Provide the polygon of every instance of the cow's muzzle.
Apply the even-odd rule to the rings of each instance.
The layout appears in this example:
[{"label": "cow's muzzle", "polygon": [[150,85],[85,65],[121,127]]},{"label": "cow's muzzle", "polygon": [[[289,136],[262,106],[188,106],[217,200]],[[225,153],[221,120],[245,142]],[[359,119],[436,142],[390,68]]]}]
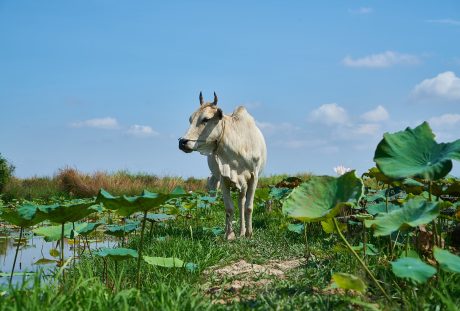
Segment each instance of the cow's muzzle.
[{"label": "cow's muzzle", "polygon": [[186,153],[190,153],[194,150],[190,148],[189,148],[187,144],[189,141],[188,139],[180,138],[179,139],[179,149]]}]

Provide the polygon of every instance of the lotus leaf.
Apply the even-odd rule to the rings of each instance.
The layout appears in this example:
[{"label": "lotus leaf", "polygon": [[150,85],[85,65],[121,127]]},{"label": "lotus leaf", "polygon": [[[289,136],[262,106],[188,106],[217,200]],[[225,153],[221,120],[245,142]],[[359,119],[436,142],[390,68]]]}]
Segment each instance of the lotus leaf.
[{"label": "lotus leaf", "polygon": [[359,278],[358,277],[351,274],[345,273],[334,273],[332,276],[335,286],[342,289],[360,291],[358,292],[363,292],[366,290],[366,286],[364,282]]},{"label": "lotus leaf", "polygon": [[64,203],[58,203],[50,205],[37,205],[37,209],[41,212],[45,214],[45,218],[53,222],[62,224],[68,222],[76,222],[84,218],[93,213],[103,211],[100,205],[94,202],[94,200],[83,199],[74,200],[68,201]]},{"label": "lotus leaf", "polygon": [[37,206],[30,204],[25,204],[15,209],[3,209],[0,218],[5,220],[14,225],[25,228],[33,226],[45,220],[44,215],[38,211]]},{"label": "lotus leaf", "polygon": [[110,235],[118,237],[122,237],[129,233],[134,232],[139,226],[139,222],[131,222],[133,223],[129,223],[122,225],[110,225],[106,226],[106,229],[104,233]]},{"label": "lotus leaf", "polygon": [[184,265],[184,266],[186,270],[190,272],[194,272],[198,269],[198,265],[194,263],[190,262],[189,262]]},{"label": "lotus leaf", "polygon": [[442,269],[447,271],[452,272],[460,273],[460,257],[449,252],[449,251],[441,249],[437,247],[434,247],[434,252],[433,250],[434,257],[439,264]]},{"label": "lotus leaf", "polygon": [[[60,240],[61,238],[62,229],[62,225],[57,225],[53,226],[49,226],[37,228],[33,230],[34,234],[45,237],[44,238],[44,240],[48,242]],[[71,238],[72,233],[73,229],[73,225],[70,223],[68,223],[64,225],[64,237]],[[77,232],[82,229],[83,229],[88,225],[85,223],[81,223],[79,224],[75,224],[75,231]]]},{"label": "lotus leaf", "polygon": [[291,191],[291,189],[289,188],[279,188],[273,187],[270,189],[269,196],[269,197],[276,200],[280,200],[286,197]]},{"label": "lotus leaf", "polygon": [[362,180],[355,175],[355,171],[351,171],[339,177],[322,176],[312,177],[307,182],[303,183],[293,190],[286,199],[283,204],[283,212],[289,217],[306,222],[317,221],[323,220],[334,216],[344,204],[350,204],[354,205],[358,203],[363,193],[363,185]]},{"label": "lotus leaf", "polygon": [[376,215],[380,213],[386,213],[387,208],[389,213],[390,212],[401,209],[402,208],[398,205],[390,203],[389,202],[387,206],[385,202],[383,202],[376,204],[367,206],[366,209],[370,215]]},{"label": "lotus leaf", "polygon": [[206,232],[210,232],[215,236],[222,235],[220,234],[224,233],[224,229],[220,227],[213,227],[211,228],[203,227],[203,231]]},{"label": "lotus leaf", "polygon": [[390,178],[400,180],[413,177],[431,180],[437,180],[447,175],[452,169],[452,159],[460,160],[460,139],[450,143],[437,143],[434,138],[435,137],[428,123],[425,122],[413,129],[407,127],[406,130],[398,132],[392,134],[386,133],[378,145],[375,152],[374,159],[380,171]]},{"label": "lotus leaf", "polygon": [[80,235],[85,236],[89,235],[91,233],[95,230],[96,230],[98,226],[102,225],[102,223],[100,222],[96,222],[92,223],[86,222],[88,223],[81,223],[81,228],[80,226],[78,230],[76,230]]},{"label": "lotus leaf", "polygon": [[133,249],[123,248],[103,248],[99,250],[95,253],[95,254],[100,257],[109,257],[115,260],[124,260],[134,258],[138,258],[138,253],[137,251]]},{"label": "lotus leaf", "polygon": [[[337,232],[334,224],[332,220],[333,219],[327,219],[323,221],[321,221],[321,225],[324,232],[327,233],[335,233]],[[343,232],[347,230],[347,225],[346,223],[338,222],[339,229]]]},{"label": "lotus leaf", "polygon": [[162,194],[150,192],[151,191],[144,190],[140,196],[127,196],[115,197],[103,189],[100,189],[96,202],[100,202],[104,204],[105,207],[112,210],[116,210],[117,213],[122,216],[128,216],[135,212],[145,212],[159,207],[171,198],[179,197],[186,194],[182,187],[177,187],[169,194]]},{"label": "lotus leaf", "polygon": [[[368,243],[366,243],[366,255],[373,256],[378,255],[378,250],[375,246],[375,245]],[[361,241],[358,246],[352,246],[353,250],[361,252],[364,252],[364,245]]]},{"label": "lotus leaf", "polygon": [[161,214],[148,213],[147,216],[146,220],[150,221],[151,222],[162,222],[170,220],[174,220],[176,218],[175,215]]},{"label": "lotus leaf", "polygon": [[436,269],[432,266],[425,263],[419,259],[410,257],[404,257],[406,258],[401,258],[396,261],[391,262],[393,272],[397,277],[410,279],[418,283],[424,283],[436,273]]},{"label": "lotus leaf", "polygon": [[151,265],[156,266],[166,267],[168,268],[179,267],[183,267],[185,263],[181,260],[177,258],[172,257],[166,258],[168,257],[155,257],[143,256],[144,261]]},{"label": "lotus leaf", "polygon": [[304,230],[304,224],[300,223],[296,223],[298,224],[289,224],[287,228],[288,230],[289,231],[294,232],[298,234],[302,234]]},{"label": "lotus leaf", "polygon": [[413,199],[409,201],[401,208],[388,213],[379,213],[374,220],[365,220],[365,227],[374,227],[374,236],[383,236],[388,235],[398,230],[405,230],[411,227],[416,227],[416,226],[429,223],[439,215],[439,207],[437,203],[429,202],[418,199]]}]

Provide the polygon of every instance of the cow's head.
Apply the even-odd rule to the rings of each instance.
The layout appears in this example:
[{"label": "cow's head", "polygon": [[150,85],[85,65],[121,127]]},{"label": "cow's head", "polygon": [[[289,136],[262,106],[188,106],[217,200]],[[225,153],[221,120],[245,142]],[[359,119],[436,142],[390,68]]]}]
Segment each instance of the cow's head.
[{"label": "cow's head", "polygon": [[179,149],[187,153],[194,151],[198,151],[201,153],[206,155],[212,153],[217,148],[222,132],[222,127],[220,124],[223,117],[223,113],[221,109],[217,107],[218,98],[214,92],[214,102],[204,102],[201,91],[199,96],[200,106],[189,118],[190,126],[185,135],[179,139]]}]

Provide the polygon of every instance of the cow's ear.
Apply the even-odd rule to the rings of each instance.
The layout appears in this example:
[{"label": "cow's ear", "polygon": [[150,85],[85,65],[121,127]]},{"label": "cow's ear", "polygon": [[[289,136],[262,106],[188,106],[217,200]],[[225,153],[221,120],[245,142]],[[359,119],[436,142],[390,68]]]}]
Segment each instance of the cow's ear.
[{"label": "cow's ear", "polygon": [[216,114],[216,115],[219,119],[220,121],[223,117],[223,113],[221,108],[218,108]]}]

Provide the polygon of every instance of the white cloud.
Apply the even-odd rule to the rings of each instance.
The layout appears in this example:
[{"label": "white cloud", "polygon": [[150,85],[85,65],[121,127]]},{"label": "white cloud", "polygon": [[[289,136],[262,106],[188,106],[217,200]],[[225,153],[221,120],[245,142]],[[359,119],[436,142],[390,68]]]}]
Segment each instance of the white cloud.
[{"label": "white cloud", "polygon": [[115,129],[119,128],[118,122],[117,119],[110,117],[107,117],[103,118],[98,118],[75,122],[70,124],[71,127],[81,128],[82,127],[98,128],[103,129]]},{"label": "white cloud", "polygon": [[360,124],[355,127],[352,131],[352,133],[359,135],[374,135],[378,133],[380,129],[380,125],[379,124],[371,123],[368,123],[364,124]]},{"label": "white cloud", "polygon": [[349,13],[356,14],[369,14],[373,12],[374,11],[373,8],[367,7],[359,7],[361,8],[353,9],[348,9]]},{"label": "white cloud", "polygon": [[283,133],[287,132],[291,132],[299,129],[299,128],[290,123],[286,122],[276,123],[255,121],[260,130],[267,134],[282,132]]},{"label": "white cloud", "polygon": [[437,75],[436,77],[430,79],[426,79],[414,87],[413,92],[412,92],[414,96],[419,97],[435,97],[450,100],[460,100],[460,78],[456,76],[454,72],[447,71]]},{"label": "white cloud", "polygon": [[426,20],[426,22],[433,23],[444,24],[456,26],[460,26],[460,20],[456,20],[447,18],[446,19],[442,19]]},{"label": "white cloud", "polygon": [[362,114],[361,118],[368,122],[378,122],[387,120],[389,118],[389,114],[388,112],[383,106],[379,105],[374,109]]},{"label": "white cloud", "polygon": [[159,133],[153,130],[150,126],[140,125],[132,125],[127,131],[127,133],[134,136],[143,137],[157,136],[160,134]]},{"label": "white cloud", "polygon": [[348,115],[345,109],[335,103],[329,104],[324,104],[310,113],[310,120],[315,122],[322,123],[328,125],[343,125],[347,124],[349,120]]},{"label": "white cloud", "polygon": [[437,128],[445,128],[452,127],[458,125],[460,125],[460,114],[451,114],[447,113],[449,114],[444,114],[440,116],[430,118],[428,122],[432,127]]},{"label": "white cloud", "polygon": [[411,65],[418,64],[420,61],[418,57],[414,55],[400,53],[392,51],[388,51],[378,54],[374,54],[360,58],[355,59],[349,56],[345,57],[342,62],[345,66],[352,67],[377,68],[384,68],[400,64]]}]

